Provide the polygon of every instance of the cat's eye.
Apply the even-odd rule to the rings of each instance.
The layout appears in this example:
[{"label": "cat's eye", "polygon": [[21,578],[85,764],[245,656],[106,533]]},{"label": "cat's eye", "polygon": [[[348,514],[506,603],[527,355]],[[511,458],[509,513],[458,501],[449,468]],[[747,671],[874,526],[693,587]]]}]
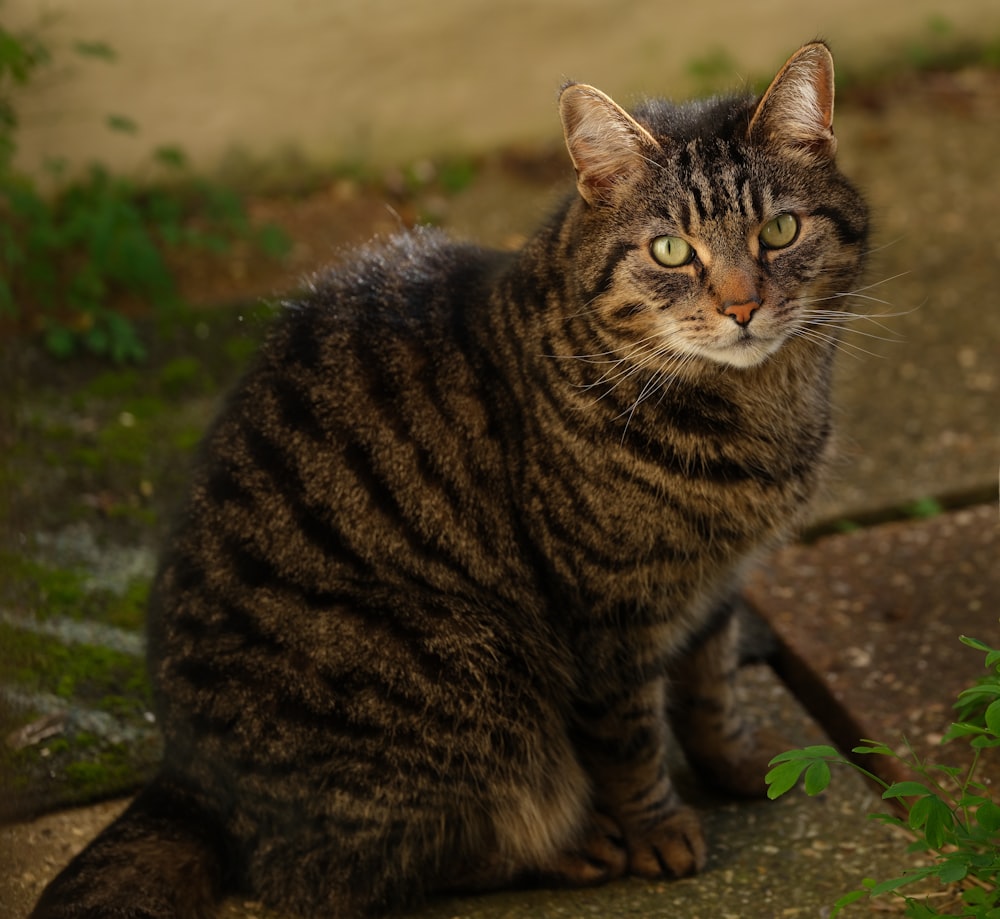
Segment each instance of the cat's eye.
[{"label": "cat's eye", "polygon": [[759,234],[759,241],[766,249],[782,249],[792,244],[798,236],[799,228],[799,221],[794,215],[786,213],[777,216],[764,225]]},{"label": "cat's eye", "polygon": [[685,240],[675,236],[660,236],[653,239],[650,245],[650,250],[654,259],[665,267],[680,267],[689,263],[694,257],[694,249]]}]

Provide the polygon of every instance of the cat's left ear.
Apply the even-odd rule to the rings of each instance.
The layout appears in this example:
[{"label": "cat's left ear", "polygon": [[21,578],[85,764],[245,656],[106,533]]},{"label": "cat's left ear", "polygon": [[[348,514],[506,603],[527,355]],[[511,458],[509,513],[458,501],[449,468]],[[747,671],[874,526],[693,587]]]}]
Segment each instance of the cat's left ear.
[{"label": "cat's left ear", "polygon": [[558,100],[567,147],[577,174],[577,186],[582,197],[591,205],[610,199],[616,186],[643,167],[643,162],[660,149],[652,135],[608,96],[590,85],[571,83],[563,87]]},{"label": "cat's left ear", "polygon": [[814,42],[804,46],[787,61],[762,97],[750,122],[750,135],[762,135],[785,152],[810,159],[832,158],[837,150],[832,126],[834,103],[834,68],[832,55],[824,42]]}]

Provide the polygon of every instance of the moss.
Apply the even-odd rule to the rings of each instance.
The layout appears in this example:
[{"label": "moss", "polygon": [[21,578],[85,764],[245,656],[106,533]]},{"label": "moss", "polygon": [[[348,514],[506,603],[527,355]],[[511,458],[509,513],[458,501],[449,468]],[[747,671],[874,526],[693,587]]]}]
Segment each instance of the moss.
[{"label": "moss", "polygon": [[122,413],[121,417],[104,427],[97,436],[96,452],[99,458],[99,468],[117,465],[140,469],[145,468],[151,454],[150,431],[142,416],[130,411]]},{"label": "moss", "polygon": [[58,568],[48,566],[9,552],[0,552],[0,587],[7,602],[30,609],[42,618],[48,615],[61,615],[78,619],[86,594],[87,575],[82,569],[74,567]]},{"label": "moss", "polygon": [[128,696],[139,700],[141,705],[148,705],[151,697],[143,659],[108,648],[82,644],[66,645],[56,639],[0,623],[0,643],[5,649],[7,676],[22,688],[32,692],[50,693],[64,699],[72,699],[89,707],[103,710],[104,700]]},{"label": "moss", "polygon": [[90,575],[80,567],[61,568],[47,565],[9,553],[0,552],[0,588],[8,599],[21,607],[29,609],[40,619],[63,618],[99,622],[122,629],[140,630],[143,626],[151,581],[145,577],[133,577],[122,592],[92,588]]},{"label": "moss", "polygon": [[67,785],[66,795],[72,800],[83,801],[92,800],[134,787],[144,781],[151,764],[146,757],[136,757],[126,744],[104,742],[84,752],[82,758],[66,763],[62,770],[62,779]]},{"label": "moss", "polygon": [[82,599],[86,594],[87,575],[82,569],[74,567],[60,568],[51,567],[26,559],[7,556],[14,572],[18,576],[26,578],[36,591],[37,603],[38,608],[68,616],[78,610]]},{"label": "moss", "polygon": [[139,630],[145,623],[147,605],[150,587],[150,581],[145,578],[137,578],[130,581],[122,595],[109,597],[103,618],[104,622],[117,628]]}]

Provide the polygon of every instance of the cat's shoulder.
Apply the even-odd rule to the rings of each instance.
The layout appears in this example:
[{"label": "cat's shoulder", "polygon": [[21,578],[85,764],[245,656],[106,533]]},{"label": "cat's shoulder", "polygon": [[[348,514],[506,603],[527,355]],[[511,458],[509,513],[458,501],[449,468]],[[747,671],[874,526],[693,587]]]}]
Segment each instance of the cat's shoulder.
[{"label": "cat's shoulder", "polygon": [[281,362],[290,350],[295,353],[312,352],[382,339],[386,336],[438,339],[456,313],[488,298],[491,280],[511,256],[502,252],[455,240],[442,229],[422,226],[371,241],[344,254],[329,266],[309,277],[296,295],[285,299],[264,351],[273,360]]},{"label": "cat's shoulder", "polygon": [[306,299],[322,302],[333,297],[385,301],[396,295],[417,296],[435,291],[440,292],[457,283],[464,277],[473,277],[486,271],[503,257],[501,253],[467,242],[457,241],[440,228],[418,226],[386,237],[378,237],[347,253],[309,279],[306,291]]}]

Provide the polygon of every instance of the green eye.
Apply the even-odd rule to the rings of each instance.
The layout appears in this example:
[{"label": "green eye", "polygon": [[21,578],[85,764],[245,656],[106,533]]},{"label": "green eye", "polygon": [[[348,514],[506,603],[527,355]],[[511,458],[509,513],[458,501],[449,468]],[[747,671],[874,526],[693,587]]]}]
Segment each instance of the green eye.
[{"label": "green eye", "polygon": [[799,221],[793,214],[781,214],[769,221],[762,229],[759,234],[759,241],[766,249],[781,249],[790,245],[797,237],[799,229]]},{"label": "green eye", "polygon": [[684,240],[675,236],[660,236],[653,239],[650,245],[650,250],[654,259],[662,265],[668,267],[680,267],[690,262],[694,256],[694,249]]}]

